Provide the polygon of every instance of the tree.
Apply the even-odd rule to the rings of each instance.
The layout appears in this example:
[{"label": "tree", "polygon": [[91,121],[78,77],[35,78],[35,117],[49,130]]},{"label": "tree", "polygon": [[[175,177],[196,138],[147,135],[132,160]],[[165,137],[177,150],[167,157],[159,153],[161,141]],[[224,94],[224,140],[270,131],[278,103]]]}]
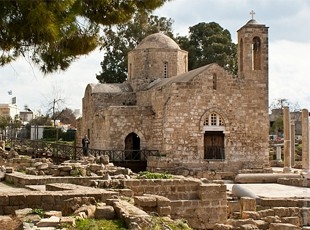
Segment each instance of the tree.
[{"label": "tree", "polygon": [[283,108],[287,106],[291,112],[290,113],[291,119],[293,115],[293,119],[295,123],[295,130],[299,125],[301,128],[301,117],[300,108],[298,104],[299,103],[294,104],[289,101],[288,99],[283,98],[279,98],[273,100],[270,106],[271,111],[270,122],[270,133],[273,134],[277,134],[277,136],[282,136],[283,130],[284,130],[283,117]]},{"label": "tree", "polygon": [[178,43],[182,49],[187,50],[189,53],[188,64],[189,62],[189,70],[195,69],[202,66],[212,63],[216,63],[223,67],[231,72],[236,75],[238,70],[237,69],[237,46],[232,42],[230,33],[227,29],[223,29],[218,23],[212,22],[209,23],[201,22],[189,28],[189,36],[177,36]]},{"label": "tree", "polygon": [[139,43],[143,38],[160,30],[165,32],[168,36],[173,37],[172,30],[172,19],[167,19],[164,17],[160,17],[152,15],[148,12],[140,12],[135,14],[132,20],[114,27],[110,26],[104,29],[103,42],[104,46],[101,48],[105,51],[103,60],[100,64],[103,70],[95,77],[102,83],[120,83],[126,80],[128,71],[127,67],[128,57],[128,52],[134,49]]},{"label": "tree", "polygon": [[7,135],[6,130],[7,132],[7,127],[9,126],[11,121],[11,117],[9,116],[4,116],[0,115],[0,128],[2,135],[3,133],[5,137]]},{"label": "tree", "polygon": [[16,0],[12,1],[0,1],[0,49],[2,52],[0,55],[0,65],[4,65],[15,60],[20,56],[28,57],[34,63],[38,65],[43,73],[49,73],[54,71],[67,69],[72,62],[81,55],[86,55],[100,45],[100,26],[108,26],[129,21],[136,11],[149,11],[161,6],[168,0],[146,0],[142,1],[122,0],[117,1],[105,0],[64,0],[60,1],[40,0],[33,0],[29,1],[21,0]]},{"label": "tree", "polygon": [[72,126],[76,126],[76,118],[72,110],[68,108],[63,109],[62,111],[58,112],[55,113],[55,118],[65,124],[71,124]]}]

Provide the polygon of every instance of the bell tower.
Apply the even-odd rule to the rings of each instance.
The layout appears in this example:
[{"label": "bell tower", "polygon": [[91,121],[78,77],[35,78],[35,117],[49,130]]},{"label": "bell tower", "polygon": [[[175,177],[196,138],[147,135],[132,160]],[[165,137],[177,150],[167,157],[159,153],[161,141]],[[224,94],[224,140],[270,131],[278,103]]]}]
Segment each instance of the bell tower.
[{"label": "bell tower", "polygon": [[241,78],[246,78],[246,79],[259,77],[261,81],[262,80],[268,80],[268,28],[264,25],[257,22],[254,18],[254,14],[253,10],[249,13],[252,15],[252,19],[250,20],[242,27],[237,31],[238,35],[238,76]]}]

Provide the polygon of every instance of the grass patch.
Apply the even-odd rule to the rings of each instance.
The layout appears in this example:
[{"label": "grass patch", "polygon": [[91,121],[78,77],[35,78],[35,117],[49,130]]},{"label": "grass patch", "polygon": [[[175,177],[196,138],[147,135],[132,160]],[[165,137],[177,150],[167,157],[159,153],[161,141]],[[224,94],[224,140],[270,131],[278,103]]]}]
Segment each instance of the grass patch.
[{"label": "grass patch", "polygon": [[76,225],[75,227],[71,226],[72,227],[67,227],[68,230],[125,230],[127,229],[125,223],[120,220],[107,220],[103,219],[99,220],[93,219],[76,219]]},{"label": "grass patch", "polygon": [[166,173],[156,173],[145,171],[144,172],[140,172],[138,176],[138,179],[170,179],[174,178],[173,175]]},{"label": "grass patch", "polygon": [[36,214],[40,216],[42,219],[44,217],[45,211],[42,209],[33,209],[27,214]]}]

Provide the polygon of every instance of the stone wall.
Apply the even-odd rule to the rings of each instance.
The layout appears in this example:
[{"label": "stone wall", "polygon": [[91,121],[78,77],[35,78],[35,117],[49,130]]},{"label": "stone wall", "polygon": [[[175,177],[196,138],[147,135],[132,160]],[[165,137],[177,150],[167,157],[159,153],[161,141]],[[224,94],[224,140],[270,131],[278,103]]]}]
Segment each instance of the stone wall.
[{"label": "stone wall", "polygon": [[[202,167],[215,170],[236,172],[241,169],[252,169],[268,167],[268,122],[267,99],[263,99],[253,104],[250,100],[257,100],[258,95],[252,79],[237,79],[223,70],[218,65],[208,65],[194,80],[181,82],[171,83],[169,87],[153,90],[152,99],[152,107],[155,113],[155,117],[153,121],[153,135],[154,145],[159,147],[160,151],[172,162],[183,163],[183,167],[192,168],[188,164],[195,164],[195,167]],[[225,123],[224,134],[225,157],[222,161],[212,160],[204,160],[204,122],[212,111],[221,115]],[[217,89],[212,91],[212,77],[216,72],[217,80]],[[264,85],[265,88],[258,92],[267,94],[267,85]],[[155,170],[151,164],[148,169]],[[159,168],[164,168],[164,165],[159,165]],[[208,98],[207,103],[203,98]],[[189,98],[188,95],[194,95]]]},{"label": "stone wall", "polygon": [[227,207],[226,186],[222,184],[204,184],[199,180],[190,179],[152,180],[149,179],[139,180],[130,179],[132,180],[123,180],[123,186],[134,191],[134,196],[140,196],[144,194],[152,194],[167,197],[171,202],[171,210],[170,214],[172,218],[183,218],[187,220],[190,226],[196,229],[212,229],[215,223],[224,223],[227,219]]},{"label": "stone wall", "polygon": [[27,193],[6,194],[4,193],[0,194],[0,215],[7,215],[14,214],[14,210],[27,208],[49,210],[61,210],[62,205],[65,200],[76,197],[94,197],[98,201],[105,202],[113,196],[119,194],[112,191],[108,191],[88,188],[83,190],[82,189],[66,191],[51,191],[47,192],[35,191],[30,191]]}]

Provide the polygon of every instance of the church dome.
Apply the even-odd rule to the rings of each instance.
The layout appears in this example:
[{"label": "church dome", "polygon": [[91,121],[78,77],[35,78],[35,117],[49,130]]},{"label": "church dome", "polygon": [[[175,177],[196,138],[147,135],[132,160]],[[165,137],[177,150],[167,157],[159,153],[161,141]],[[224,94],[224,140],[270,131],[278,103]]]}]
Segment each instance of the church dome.
[{"label": "church dome", "polygon": [[247,25],[259,25],[259,23],[254,19],[249,20],[246,24]]},{"label": "church dome", "polygon": [[147,49],[151,48],[156,49],[160,48],[169,49],[175,49],[180,50],[180,48],[178,44],[172,39],[166,35],[164,34],[159,32],[159,33],[152,34],[143,39],[136,48],[137,49]]}]

